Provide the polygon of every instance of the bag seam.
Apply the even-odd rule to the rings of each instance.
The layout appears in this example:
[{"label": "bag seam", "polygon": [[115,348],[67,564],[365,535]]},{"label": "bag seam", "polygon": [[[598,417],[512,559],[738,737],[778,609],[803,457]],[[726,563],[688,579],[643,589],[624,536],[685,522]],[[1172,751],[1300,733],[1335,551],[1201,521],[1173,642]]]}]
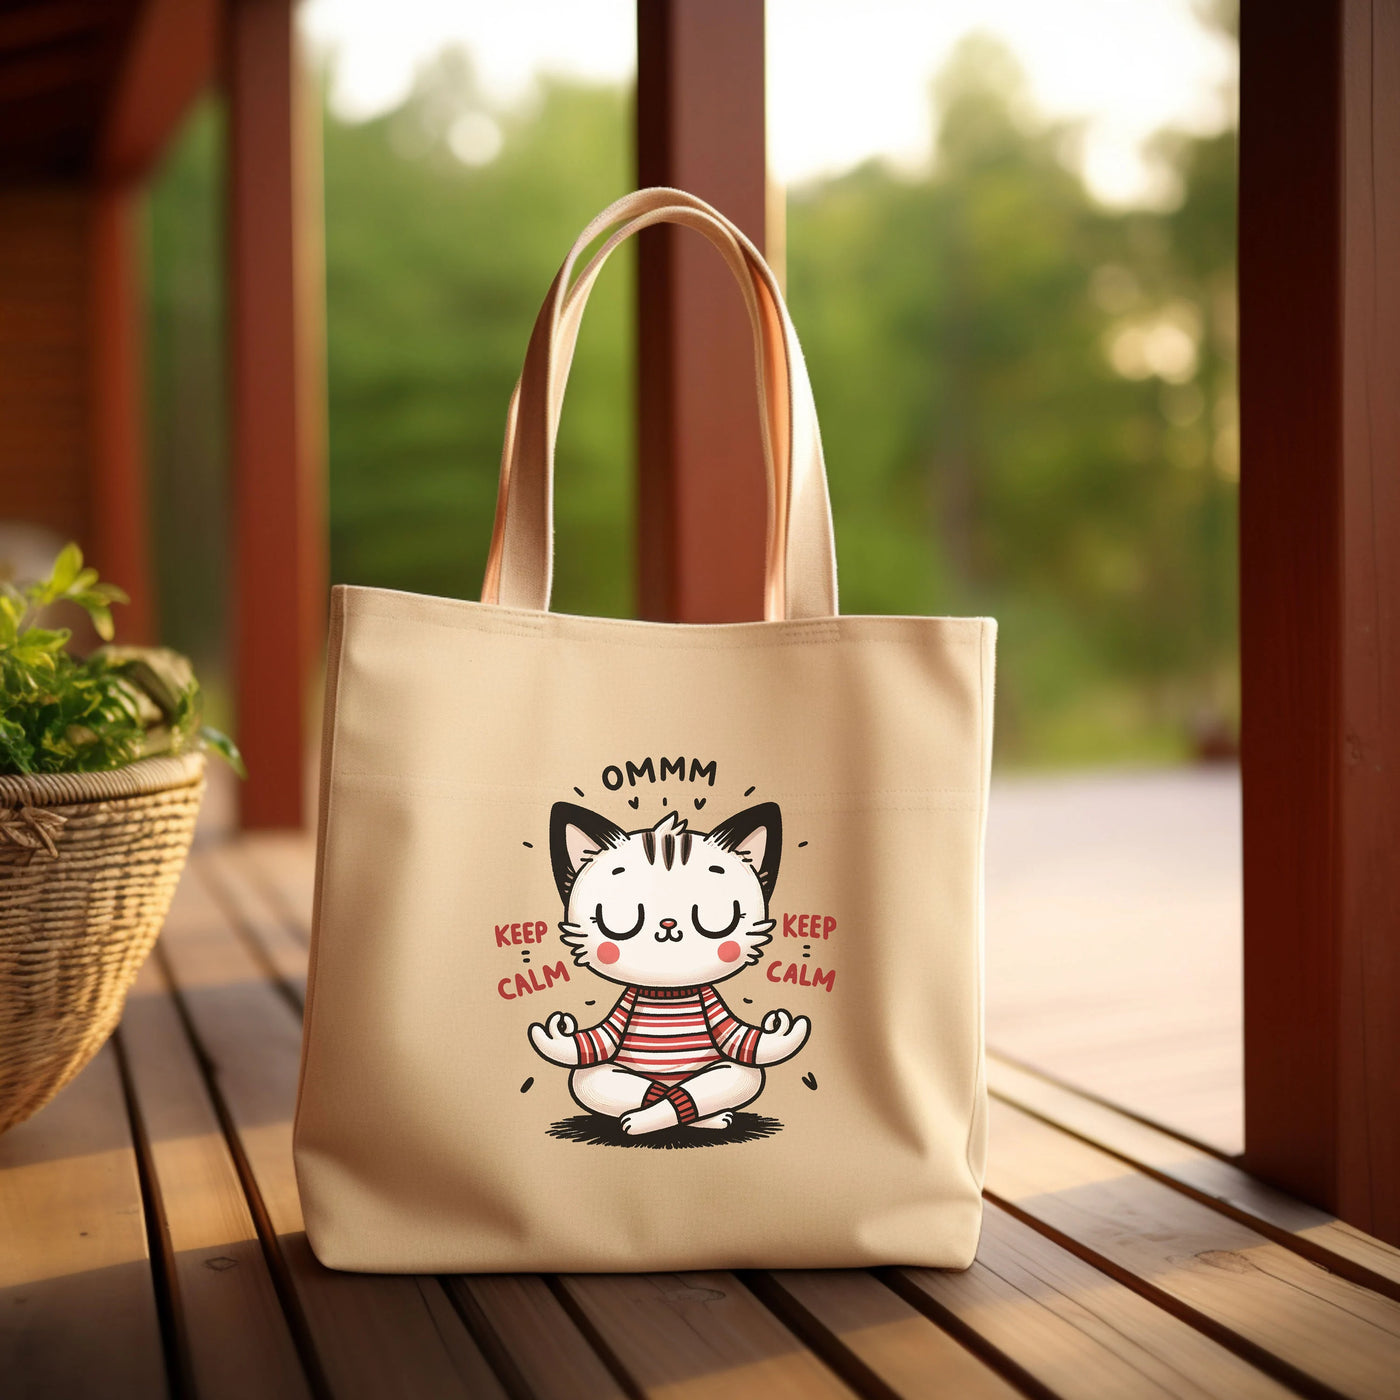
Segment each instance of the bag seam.
[{"label": "bag seam", "polygon": [[325,896],[325,872],[329,835],[331,801],[334,791],[336,741],[338,737],[337,711],[344,664],[346,620],[349,596],[343,589],[332,589],[331,621],[318,788],[319,801],[313,915],[306,986],[303,1008],[303,1039],[297,1083],[297,1097],[293,1128],[293,1144],[295,1149],[301,1114],[302,1089],[309,1061],[315,1005],[316,974],[321,940],[322,907]]},{"label": "bag seam", "polygon": [[986,1118],[985,1091],[985,861],[986,821],[989,802],[990,774],[990,750],[987,731],[989,703],[987,673],[987,622],[983,621],[981,631],[982,644],[979,671],[978,742],[979,761],[983,772],[978,815],[977,872],[975,927],[976,994],[977,1000],[971,1109],[965,1154],[965,1161],[980,1204],[985,1172],[979,1173],[973,1166],[971,1159],[979,1121]]}]

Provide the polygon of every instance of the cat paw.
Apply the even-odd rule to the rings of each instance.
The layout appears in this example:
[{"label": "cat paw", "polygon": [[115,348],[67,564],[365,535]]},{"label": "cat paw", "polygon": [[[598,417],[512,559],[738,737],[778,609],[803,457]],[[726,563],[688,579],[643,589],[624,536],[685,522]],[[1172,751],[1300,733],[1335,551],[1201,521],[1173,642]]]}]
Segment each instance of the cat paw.
[{"label": "cat paw", "polygon": [[529,1038],[536,1051],[547,1060],[560,1065],[577,1065],[579,1061],[579,1051],[574,1037],[577,1030],[577,1023],[574,1017],[568,1013],[558,1012],[549,1016],[544,1024],[532,1024],[528,1031]]},{"label": "cat paw", "polygon": [[621,1115],[620,1121],[623,1132],[631,1136],[642,1135],[676,1125],[677,1120],[674,1108],[668,1103],[662,1102],[653,1105],[628,1112]]},{"label": "cat paw", "polygon": [[734,1113],[726,1111],[695,1121],[690,1127],[717,1130],[729,1129],[734,1120]]},{"label": "cat paw", "polygon": [[777,1009],[766,1014],[761,1023],[761,1032],[756,1049],[755,1063],[762,1066],[780,1063],[794,1056],[804,1045],[810,1032],[810,1021],[804,1016],[794,1017],[784,1009]]}]

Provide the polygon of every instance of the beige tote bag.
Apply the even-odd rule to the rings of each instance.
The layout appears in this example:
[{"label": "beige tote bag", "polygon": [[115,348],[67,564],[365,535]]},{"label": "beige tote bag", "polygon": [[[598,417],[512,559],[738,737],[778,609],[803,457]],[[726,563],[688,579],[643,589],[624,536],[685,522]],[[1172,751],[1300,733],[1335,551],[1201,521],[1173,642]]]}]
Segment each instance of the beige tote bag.
[{"label": "beige tote bag", "polygon": [[[494,537],[481,603],[341,586],[333,594],[314,938],[294,1154],[310,1243],[325,1265],[360,1271],[581,1271],[892,1265],[968,1266],[979,1238],[985,1134],[982,1021],[983,841],[991,741],[995,623],[988,620],[839,616],[828,492],[809,381],[777,284],[757,251],[729,221],[693,196],[661,188],[622,198],[584,231],[548,292],[510,408]],[[585,301],[605,258],[624,238],[663,220],[703,233],[732,268],[753,323],[769,479],[766,620],[732,625],[674,625],[550,614],[553,449],[565,381]],[[574,263],[600,235],[607,238],[571,287]]]}]

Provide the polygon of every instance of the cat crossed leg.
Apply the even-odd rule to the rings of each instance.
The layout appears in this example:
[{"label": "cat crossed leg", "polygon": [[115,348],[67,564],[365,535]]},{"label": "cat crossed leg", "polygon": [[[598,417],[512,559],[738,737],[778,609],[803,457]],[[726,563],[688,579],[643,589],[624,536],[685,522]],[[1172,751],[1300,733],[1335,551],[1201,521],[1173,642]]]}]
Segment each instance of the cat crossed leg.
[{"label": "cat crossed leg", "polygon": [[[765,1080],[765,1072],[757,1066],[725,1062],[702,1071],[684,1081],[680,1087],[689,1094],[700,1116],[691,1126],[697,1128],[726,1129],[733,1123],[733,1111],[753,1101],[762,1090]],[[625,1131],[639,1131],[624,1125]]]},{"label": "cat crossed leg", "polygon": [[[589,1111],[620,1119],[624,1132],[637,1135],[675,1126],[683,1116],[673,1101],[657,1094],[664,1087],[645,1077],[609,1063],[575,1068],[570,1077],[570,1089],[574,1099]],[[701,1071],[681,1083],[679,1100],[692,1128],[725,1129],[733,1122],[733,1111],[754,1100],[764,1087],[764,1072],[760,1067],[726,1062]]]},{"label": "cat crossed leg", "polygon": [[722,1062],[695,1074],[669,1090],[660,1084],[646,1093],[639,1108],[621,1115],[621,1127],[631,1136],[660,1130],[681,1123],[695,1128],[722,1129],[729,1127],[733,1120],[733,1111],[756,1098],[764,1084],[764,1073],[759,1067]]},{"label": "cat crossed leg", "polygon": [[609,1063],[577,1067],[571,1072],[569,1082],[570,1092],[576,1101],[591,1112],[612,1117],[620,1117],[628,1111],[639,1108],[653,1081],[630,1071]]}]

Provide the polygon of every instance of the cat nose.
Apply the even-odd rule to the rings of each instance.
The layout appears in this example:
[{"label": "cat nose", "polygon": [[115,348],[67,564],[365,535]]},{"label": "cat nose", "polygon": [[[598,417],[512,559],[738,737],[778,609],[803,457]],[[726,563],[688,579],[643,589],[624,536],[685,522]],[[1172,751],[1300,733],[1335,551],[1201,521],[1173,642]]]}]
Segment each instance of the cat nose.
[{"label": "cat nose", "polygon": [[673,919],[662,919],[660,923],[662,927],[669,930],[675,928],[677,925],[677,921]]}]

